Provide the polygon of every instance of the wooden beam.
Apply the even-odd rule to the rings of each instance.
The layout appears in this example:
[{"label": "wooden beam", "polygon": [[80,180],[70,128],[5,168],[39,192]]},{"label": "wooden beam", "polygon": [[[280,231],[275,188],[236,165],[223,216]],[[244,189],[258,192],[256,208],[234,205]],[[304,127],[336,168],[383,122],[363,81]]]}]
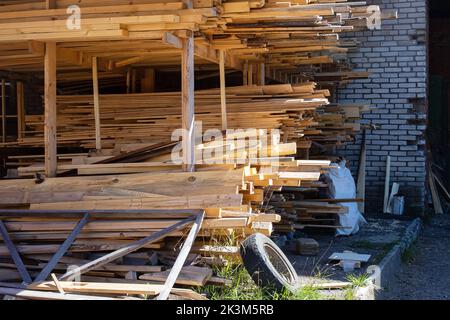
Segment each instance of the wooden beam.
[{"label": "wooden beam", "polygon": [[242,70],[243,78],[243,86],[244,86],[248,85],[248,62],[247,60],[244,64],[243,71]]},{"label": "wooden beam", "polygon": [[5,143],[6,141],[6,83],[5,79],[2,79],[1,82],[1,98],[2,118],[2,142]]},{"label": "wooden beam", "polygon": [[100,112],[99,94],[98,73],[98,68],[97,57],[93,57],[92,60],[92,73],[93,85],[94,105],[94,109],[95,129],[96,150],[100,150],[102,149],[101,140],[101,135]]},{"label": "wooden beam", "polygon": [[247,85],[253,85],[253,65],[252,63],[248,63],[247,72]]},{"label": "wooden beam", "polygon": [[86,264],[74,269],[59,277],[59,280],[66,280],[71,281],[77,276],[100,267],[111,262],[128,254],[136,251],[147,245],[155,242],[164,238],[168,236],[174,232],[178,231],[189,225],[193,223],[195,217],[191,217],[178,222],[166,228],[154,233],[149,236],[138,241],[134,242],[106,255],[99,258]]},{"label": "wooden beam", "polygon": [[27,290],[22,287],[14,288],[5,286],[11,284],[4,284],[2,283],[0,287],[0,294],[9,295],[27,299],[42,300],[83,300],[81,301],[90,300],[123,300],[118,298],[104,297],[100,297],[91,295],[69,294],[64,294],[53,292],[46,292],[34,290]]},{"label": "wooden beam", "polygon": [[23,138],[25,129],[25,104],[24,87],[23,82],[17,82],[17,136],[19,140]]},{"label": "wooden beam", "polygon": [[56,119],[57,115],[56,110],[57,83],[56,76],[56,49],[57,47],[55,42],[47,42],[46,46],[44,64],[45,92],[44,90],[45,112],[44,137],[45,145],[45,161],[46,175],[49,177],[55,177],[57,172],[57,151],[56,128]]},{"label": "wooden beam", "polygon": [[55,274],[53,272],[51,275],[53,281],[59,292],[60,293],[64,295],[66,294],[60,283],[57,278]]},{"label": "wooden beam", "polygon": [[29,284],[33,281],[32,280],[16,248],[10,238],[7,230],[5,225],[1,219],[0,222],[0,233],[3,239],[3,240],[7,247],[10,255],[14,262],[20,275],[25,283]]},{"label": "wooden beam", "polygon": [[182,62],[182,123],[183,135],[182,139],[183,155],[183,168],[185,171],[192,172],[195,170],[195,123],[194,100],[194,40],[193,36],[183,39]]},{"label": "wooden beam", "polygon": [[197,215],[196,219],[186,239],[170,272],[164,285],[164,287],[159,295],[158,294],[157,300],[166,300],[168,297],[177,279],[179,274],[182,269],[189,254],[195,239],[201,227],[205,214],[205,212],[201,212],[203,213]]},{"label": "wooden beam", "polygon": [[227,130],[228,126],[227,122],[227,118],[226,97],[226,84],[225,63],[225,55],[224,50],[220,50],[220,85],[221,105],[222,127],[223,131]]},{"label": "wooden beam", "polygon": [[67,251],[73,243],[75,239],[82,229],[85,226],[89,219],[89,215],[90,214],[86,213],[69,235],[61,246],[51,259],[38,275],[33,282],[38,282],[46,280],[49,275],[55,267],[59,262],[61,258]]},{"label": "wooden beam", "polygon": [[258,82],[259,85],[264,86],[265,84],[265,63],[259,63],[259,69],[258,73],[259,77]]},{"label": "wooden beam", "polygon": [[153,68],[149,68],[144,71],[144,76],[141,80],[141,93],[150,93],[155,91],[155,69]]},{"label": "wooden beam", "polygon": [[386,164],[385,181],[384,199],[383,208],[383,213],[387,213],[388,202],[389,198],[390,182],[390,173],[391,161],[391,157],[389,156],[387,156]]}]

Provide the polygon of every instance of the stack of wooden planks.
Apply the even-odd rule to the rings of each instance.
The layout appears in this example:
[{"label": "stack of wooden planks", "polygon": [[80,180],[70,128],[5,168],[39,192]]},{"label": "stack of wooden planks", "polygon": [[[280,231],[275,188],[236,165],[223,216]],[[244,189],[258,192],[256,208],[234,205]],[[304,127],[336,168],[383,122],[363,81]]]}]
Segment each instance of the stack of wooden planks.
[{"label": "stack of wooden planks", "polygon": [[[357,46],[356,40],[340,40],[339,33],[371,28],[372,15],[380,8],[367,6],[365,2],[331,1],[242,1],[228,0],[176,1],[142,0],[130,2],[122,0],[114,1],[87,1],[77,2],[82,18],[81,24],[72,23],[75,27],[67,28],[67,20],[72,17],[66,10],[72,3],[66,0],[55,0],[48,7],[46,0],[14,2],[0,0],[0,42],[7,44],[1,51],[0,67],[16,71],[34,71],[42,66],[44,48],[41,42],[58,41],[58,68],[61,72],[61,81],[90,81],[90,74],[85,70],[90,68],[92,57],[98,57],[100,77],[107,81],[125,76],[128,67],[147,65],[162,67],[180,65],[180,39],[194,34],[196,64],[219,63],[221,50],[225,52],[225,63],[227,67],[242,70],[247,74],[245,84],[256,84],[257,74],[264,73],[265,77],[286,83],[307,80],[315,80],[324,83],[342,83],[368,74],[354,73],[345,61],[346,52]],[[397,12],[386,10],[380,14],[382,19],[396,19]]]},{"label": "stack of wooden planks", "polygon": [[[321,148],[347,143],[360,128],[356,121],[368,106],[330,104],[328,100],[336,87],[354,79],[368,77],[368,72],[353,72],[347,60],[347,52],[357,47],[357,41],[340,39],[340,33],[368,28],[373,13],[365,3],[340,0],[245,1],[235,0],[162,1],[158,0],[83,0],[70,10],[76,15],[80,8],[81,26],[75,19],[68,21],[67,8],[73,2],[66,0],[44,1],[0,1],[0,65],[11,89],[18,78],[17,105],[18,139],[3,134],[4,146],[21,148],[21,155],[7,157],[10,179],[0,180],[0,294],[27,299],[117,299],[166,298],[171,295],[188,299],[205,299],[188,287],[209,284],[226,285],[228,280],[214,276],[211,266],[240,262],[238,243],[248,235],[258,232],[269,236],[274,231],[287,232],[308,227],[339,228],[337,216],[346,210],[333,200],[319,200],[318,189],[325,186],[318,180],[331,164],[329,160],[296,160],[302,149],[308,157],[312,144]],[[172,158],[179,141],[170,141],[173,132],[186,122],[186,99],[191,102],[189,110],[201,124],[199,133],[223,127],[225,116],[228,129],[254,129],[259,138],[243,146],[233,141],[246,133],[217,130],[225,136],[215,140],[190,142],[194,151],[207,157],[196,157],[195,172],[188,172]],[[35,151],[45,147],[44,127],[48,126],[50,103],[56,113],[57,145],[66,149],[57,158],[56,178],[45,177],[44,155]],[[57,85],[59,92],[56,101],[46,98],[45,113],[26,111],[23,82],[40,94],[45,55],[46,93]],[[197,70],[210,71],[220,64],[221,88],[195,91],[195,106],[185,95],[194,86],[194,61]],[[183,52],[183,92],[155,92],[155,70],[177,72]],[[243,86],[225,88],[224,68],[241,71]],[[99,94],[98,79],[102,90],[118,88],[127,94]],[[280,130],[281,144],[269,135],[272,129]],[[396,11],[385,11],[381,16],[385,19],[395,18]],[[2,111],[3,132],[7,122]],[[145,76],[141,79],[137,72],[145,70]]]},{"label": "stack of wooden planks", "polygon": [[[181,92],[168,93],[126,94],[100,95],[101,110],[100,115],[103,148],[111,148],[118,144],[146,143],[169,139],[174,131],[179,128],[181,121]],[[278,129],[283,125],[283,121],[295,116],[299,119],[307,111],[312,111],[321,106],[328,103],[326,91],[316,90],[314,82],[295,85],[288,84],[278,85],[231,87],[227,88],[227,116],[229,129]],[[57,132],[59,145],[80,145],[87,148],[95,147],[95,138],[93,96],[58,96],[58,125]],[[220,93],[218,89],[209,90],[196,91],[195,96],[196,121],[201,122],[203,130],[221,128],[221,120]],[[26,146],[42,146],[44,142],[44,115],[28,115],[24,118],[27,129],[24,137],[18,140],[19,145]],[[298,122],[294,124],[299,132],[305,126]]]}]

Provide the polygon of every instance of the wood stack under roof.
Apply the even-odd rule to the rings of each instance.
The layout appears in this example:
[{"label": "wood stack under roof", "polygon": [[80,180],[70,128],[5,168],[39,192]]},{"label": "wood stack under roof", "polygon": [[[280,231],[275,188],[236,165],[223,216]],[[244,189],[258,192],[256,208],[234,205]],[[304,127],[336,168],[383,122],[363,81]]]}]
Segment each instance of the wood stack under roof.
[{"label": "wood stack under roof", "polygon": [[[368,77],[367,72],[353,72],[345,54],[358,46],[357,41],[339,38],[341,33],[364,29],[371,14],[365,2],[349,2],[341,0],[245,1],[196,0],[192,1],[126,0],[78,0],[81,11],[81,29],[67,30],[69,0],[43,1],[0,1],[0,76],[4,78],[3,89],[9,88],[8,102],[15,101],[17,114],[5,117],[5,101],[3,107],[2,129],[17,118],[17,135],[3,134],[9,179],[0,180],[0,229],[3,240],[0,250],[0,293],[28,299],[119,299],[126,295],[133,298],[154,297],[164,299],[170,294],[187,299],[205,298],[188,288],[207,284],[226,285],[228,280],[213,276],[210,266],[240,262],[238,246],[242,239],[255,232],[271,235],[276,222],[281,233],[308,226],[338,228],[337,221],[321,215],[343,213],[339,204],[279,196],[272,199],[273,194],[287,189],[316,191],[325,185],[318,178],[329,168],[330,160],[323,160],[323,149],[350,141],[360,128],[356,121],[369,107],[360,105],[342,105],[329,102],[338,86],[354,79]],[[170,140],[173,130],[183,127],[192,134],[194,121],[202,121],[203,131],[216,128],[224,137],[211,141],[194,141],[184,135],[182,156],[184,160],[193,153],[208,154],[207,160],[181,164],[173,161],[172,152],[178,143]],[[181,62],[183,79],[181,92],[155,92],[154,70],[178,71]],[[194,70],[208,74],[216,71],[220,63],[221,88],[193,91]],[[255,129],[259,139],[244,146],[235,143],[236,134],[224,129]],[[225,87],[225,68],[242,74],[241,86]],[[45,107],[29,112],[27,105],[42,105],[41,101],[27,101],[32,91],[44,95]],[[81,285],[70,284],[75,272],[66,270],[70,264],[80,265]],[[321,151],[320,160],[298,160],[308,156],[313,145]],[[275,139],[262,129],[280,129],[280,136]],[[395,18],[396,12],[382,12],[383,19]],[[99,94],[99,89],[119,90],[111,94]],[[196,172],[185,172],[193,166]]]}]

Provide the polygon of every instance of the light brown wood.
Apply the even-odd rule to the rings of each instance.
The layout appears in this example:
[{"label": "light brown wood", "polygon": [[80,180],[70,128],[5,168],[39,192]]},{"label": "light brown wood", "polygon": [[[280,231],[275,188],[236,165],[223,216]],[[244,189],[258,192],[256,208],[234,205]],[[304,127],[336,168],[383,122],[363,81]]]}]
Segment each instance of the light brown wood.
[{"label": "light brown wood", "polygon": [[47,42],[45,49],[45,69],[44,71],[45,87],[44,99],[45,103],[45,124],[44,129],[45,151],[45,160],[46,174],[48,177],[52,177],[56,176],[57,164],[57,151],[56,128],[57,115],[56,106],[57,81],[56,76],[56,43],[52,42]]},{"label": "light brown wood", "polygon": [[99,91],[98,68],[97,57],[93,57],[92,60],[92,73],[93,87],[94,109],[95,131],[96,150],[100,150],[102,149],[101,138],[101,133],[100,112]]},{"label": "light brown wood", "polygon": [[225,64],[225,54],[224,50],[220,50],[220,84],[221,106],[222,128],[222,132],[228,129],[227,115],[226,96],[226,85]]},{"label": "light brown wood", "polygon": [[183,162],[184,171],[193,172],[195,169],[195,127],[194,92],[194,38],[191,36],[183,39],[182,59],[182,64],[181,68],[182,72],[182,126],[183,134],[182,138]]}]

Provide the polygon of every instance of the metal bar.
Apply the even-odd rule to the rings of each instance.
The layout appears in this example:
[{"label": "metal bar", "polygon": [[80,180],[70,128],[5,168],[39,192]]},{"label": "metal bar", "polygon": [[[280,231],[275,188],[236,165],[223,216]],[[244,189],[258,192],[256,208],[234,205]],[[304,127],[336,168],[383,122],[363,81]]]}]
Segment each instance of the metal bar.
[{"label": "metal bar", "polygon": [[166,300],[168,297],[179,275],[189,254],[195,239],[201,227],[204,217],[205,213],[203,212],[197,216],[193,225],[173,266],[164,285],[164,287],[156,299],[159,300]]},{"label": "metal bar", "polygon": [[53,270],[60,260],[62,256],[66,253],[75,240],[77,236],[89,220],[89,215],[90,214],[86,213],[63,243],[58,250],[47,264],[38,275],[33,282],[38,282],[46,280],[47,278]]},{"label": "metal bar", "polygon": [[32,280],[16,248],[10,238],[7,230],[5,225],[1,219],[0,221],[0,232],[7,247],[20,275],[25,283],[29,284],[33,281]]},{"label": "metal bar", "polygon": [[124,247],[99,258],[86,264],[74,269],[59,277],[59,280],[64,280],[69,281],[73,280],[76,276],[88,272],[126,255],[132,252],[136,251],[140,249],[146,245],[157,241],[161,239],[166,237],[172,233],[181,229],[193,223],[195,216],[192,216],[175,224],[171,226],[154,233],[147,237],[135,242],[125,246]]}]

